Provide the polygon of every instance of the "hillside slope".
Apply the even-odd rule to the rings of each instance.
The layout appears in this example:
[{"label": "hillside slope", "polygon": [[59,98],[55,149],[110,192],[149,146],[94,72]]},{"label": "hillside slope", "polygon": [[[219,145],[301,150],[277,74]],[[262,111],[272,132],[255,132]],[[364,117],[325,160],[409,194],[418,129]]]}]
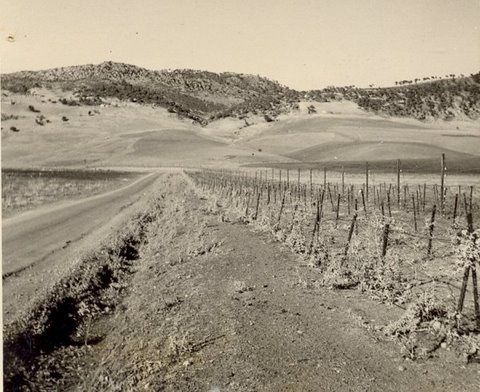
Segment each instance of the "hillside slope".
[{"label": "hillside slope", "polygon": [[166,108],[170,111],[203,124],[212,119],[234,114],[244,106],[253,110],[257,108],[265,114],[275,116],[287,96],[293,101],[298,94],[274,81],[259,76],[230,73],[216,73],[192,70],[171,70],[154,71],[132,65],[110,62],[106,62],[96,65],[85,65],[57,68],[39,71],[24,71],[2,75],[2,88],[17,93],[27,93],[30,89],[43,87],[72,92],[76,98],[61,101],[65,104],[72,105],[82,104],[91,105],[101,104],[103,98],[111,97],[134,102],[153,104]]},{"label": "hillside slope", "polygon": [[298,109],[300,101],[305,100],[322,102],[337,101],[352,101],[365,111],[388,116],[413,118],[419,120],[475,120],[480,118],[480,72],[467,77],[440,79],[419,83],[408,81],[398,86],[385,88],[329,87],[324,89],[300,92],[263,77],[229,72],[219,73],[186,69],[154,71],[132,65],[108,61],[95,65],[81,65],[37,71],[24,71],[2,75],[1,80],[3,89],[16,93],[26,94],[34,88],[45,88],[58,91],[64,96],[59,101],[66,105],[99,105],[112,98],[130,102],[159,106],[202,125],[227,117],[243,119],[256,114],[268,122],[274,121],[278,116]]},{"label": "hillside slope", "polygon": [[310,91],[305,93],[305,97],[322,102],[338,100],[349,100],[357,103],[362,109],[380,114],[398,117],[408,117],[422,120],[439,119],[443,120],[464,119],[478,119],[480,115],[480,72],[469,77],[455,78],[436,80],[423,83],[419,83],[383,88],[373,88],[363,89],[352,86],[342,87],[332,87],[321,90]]}]

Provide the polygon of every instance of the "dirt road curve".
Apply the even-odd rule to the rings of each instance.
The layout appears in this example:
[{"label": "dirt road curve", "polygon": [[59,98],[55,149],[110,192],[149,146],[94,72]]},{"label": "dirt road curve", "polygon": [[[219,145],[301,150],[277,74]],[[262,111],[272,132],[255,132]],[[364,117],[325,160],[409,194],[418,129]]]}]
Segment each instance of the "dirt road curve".
[{"label": "dirt road curve", "polygon": [[137,198],[139,194],[157,178],[158,174],[152,173],[125,187],[103,194],[76,201],[64,203],[47,208],[37,210],[4,220],[2,225],[3,237],[3,276],[17,272],[47,257],[64,249],[66,244],[71,244],[97,228],[116,213],[119,207]]},{"label": "dirt road curve", "polygon": [[[2,245],[3,249],[2,260],[3,289],[4,320],[8,321],[13,313],[30,301],[35,294],[34,285],[44,286],[47,279],[58,271],[56,266],[71,259],[73,252],[77,251],[82,242],[88,244],[88,239],[93,236],[113,218],[119,215],[122,210],[136,202],[158,177],[159,173],[151,173],[122,188],[103,194],[79,200],[65,202],[28,212],[2,221]],[[42,276],[39,280],[34,277],[37,272]],[[29,275],[28,279],[24,279],[22,275]]]}]

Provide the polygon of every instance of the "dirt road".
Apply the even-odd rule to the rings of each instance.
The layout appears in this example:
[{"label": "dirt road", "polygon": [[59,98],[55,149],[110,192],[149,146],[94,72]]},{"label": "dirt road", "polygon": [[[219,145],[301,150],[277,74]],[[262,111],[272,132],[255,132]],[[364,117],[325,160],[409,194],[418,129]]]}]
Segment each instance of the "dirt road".
[{"label": "dirt road", "polygon": [[[29,378],[30,385],[40,386],[45,390],[72,390],[261,391],[476,391],[480,381],[480,368],[477,364],[463,365],[449,350],[441,350],[433,360],[413,362],[403,359],[398,346],[383,335],[380,327],[403,312],[369,298],[357,290],[333,291],[319,285],[319,272],[300,260],[285,247],[274,241],[268,233],[256,231],[225,213],[217,203],[194,192],[186,180],[171,175],[163,184],[161,210],[150,225],[128,284],[128,294],[103,316],[87,322],[85,342],[93,343],[82,345],[66,342],[43,358],[34,377]],[[105,288],[106,293],[123,283],[116,281],[114,286]]]},{"label": "dirt road", "polygon": [[17,313],[37,296],[38,290],[43,288],[48,280],[54,281],[53,277],[69,262],[73,259],[76,252],[86,247],[99,236],[102,229],[108,230],[108,226],[113,218],[118,219],[128,206],[133,205],[154,182],[158,177],[159,173],[151,173],[126,186],[107,193],[79,200],[64,202],[31,211],[2,221],[2,245],[3,249],[2,260],[4,321],[7,322]]}]

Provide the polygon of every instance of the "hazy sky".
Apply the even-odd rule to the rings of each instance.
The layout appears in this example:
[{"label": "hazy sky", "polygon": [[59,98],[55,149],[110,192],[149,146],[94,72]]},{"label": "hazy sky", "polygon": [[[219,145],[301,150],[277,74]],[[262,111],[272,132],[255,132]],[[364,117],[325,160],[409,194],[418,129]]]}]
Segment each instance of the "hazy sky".
[{"label": "hazy sky", "polygon": [[1,62],[2,72],[101,62],[108,60],[130,63],[152,69],[175,68],[207,69],[216,72],[231,71],[264,75],[298,89],[320,88],[329,85],[345,85],[392,84],[396,80],[450,73],[467,74],[480,71],[480,0],[228,0],[0,0]]}]

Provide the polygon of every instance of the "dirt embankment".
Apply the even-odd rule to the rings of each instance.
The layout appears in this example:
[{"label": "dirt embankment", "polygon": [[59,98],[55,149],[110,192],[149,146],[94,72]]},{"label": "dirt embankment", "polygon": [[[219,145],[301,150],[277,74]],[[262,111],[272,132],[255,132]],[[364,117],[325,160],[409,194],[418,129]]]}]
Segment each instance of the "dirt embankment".
[{"label": "dirt embankment", "polygon": [[51,206],[45,206],[2,221],[3,303],[3,319],[5,324],[9,324],[18,318],[61,279],[70,274],[71,270],[86,249],[96,249],[103,238],[107,237],[114,228],[122,225],[124,221],[137,210],[141,210],[153,189],[160,173],[151,173],[124,187],[99,195],[74,201],[61,202]]},{"label": "dirt embankment", "polygon": [[[317,391],[321,390],[388,391],[476,390],[480,382],[478,365],[462,365],[447,349],[438,354],[439,358],[414,362],[402,359],[398,348],[380,333],[380,326],[401,314],[401,310],[383,305],[352,290],[330,291],[319,285],[319,273],[271,238],[267,233],[257,232],[225,213],[216,201],[198,195],[184,176],[168,175],[151,211],[135,220],[113,244],[99,252],[78,274],[61,284],[57,292],[59,300],[48,303],[31,318],[32,327],[14,340],[20,346],[5,345],[7,382],[39,390],[83,390],[248,391],[255,390],[278,391]],[[32,372],[30,365],[20,372],[16,362],[26,358],[26,341],[33,340],[36,357]]]}]

